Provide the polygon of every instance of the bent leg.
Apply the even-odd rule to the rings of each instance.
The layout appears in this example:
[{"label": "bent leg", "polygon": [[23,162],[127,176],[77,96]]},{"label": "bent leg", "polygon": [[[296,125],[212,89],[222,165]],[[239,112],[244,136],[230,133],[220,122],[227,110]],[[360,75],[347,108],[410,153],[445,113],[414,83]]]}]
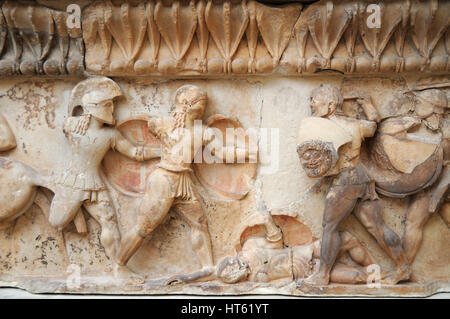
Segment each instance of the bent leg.
[{"label": "bent leg", "polygon": [[438,209],[441,203],[446,200],[446,195],[448,192],[450,181],[450,165],[446,165],[443,170],[439,181],[437,184],[434,185],[430,191],[432,193],[431,195],[429,209],[427,209],[431,212],[436,212]]},{"label": "bent leg", "polygon": [[[115,262],[115,257],[120,244],[120,234],[117,222],[116,214],[114,209],[109,201],[102,200],[102,201],[95,202],[85,201],[84,206],[90,215],[99,223],[101,227],[101,231],[100,240],[102,245],[105,249],[105,251],[108,257]],[[104,197],[109,195],[105,191],[103,195]]]},{"label": "bent leg", "polygon": [[351,284],[361,284],[367,282],[367,274],[362,267],[357,267],[346,265],[342,263],[336,263],[332,269],[330,276],[330,281],[334,283]]},{"label": "bent leg", "polygon": [[357,218],[366,228],[369,232],[377,241],[383,250],[390,256],[397,266],[397,271],[396,275],[386,281],[388,284],[395,284],[399,281],[409,279],[411,271],[409,266],[398,235],[384,223],[381,213],[381,209],[378,201],[364,201],[358,208],[355,214]]},{"label": "bent leg", "polygon": [[136,225],[122,238],[121,246],[117,256],[117,260],[120,265],[125,266],[134,254],[142,244],[146,236],[152,232],[163,220],[169,211],[173,203],[174,198],[171,188],[173,182],[170,176],[174,175],[157,169],[150,177],[145,194],[139,208]]},{"label": "bent leg", "polygon": [[[352,266],[337,262],[332,269],[330,276],[330,281],[335,283],[352,284],[361,284],[367,282],[368,274],[365,268],[366,267]],[[348,252],[352,260],[363,266],[368,266],[376,263],[367,249],[357,240],[357,238],[347,231],[344,231],[340,233],[342,246],[341,247],[341,252]]]},{"label": "bent leg", "polygon": [[430,214],[428,210],[431,194],[427,192],[423,192],[415,196],[408,208],[406,216],[405,229],[403,241],[403,245],[408,262],[410,265],[413,262],[422,242],[423,231],[424,227],[430,216]]},{"label": "bent leg", "polygon": [[210,267],[214,267],[210,236],[209,234],[207,221],[201,203],[198,201],[192,201],[190,202],[185,202],[175,205],[174,209],[189,225],[191,229],[191,242],[193,250],[195,251],[201,263],[203,268]]},{"label": "bent leg", "polygon": [[449,229],[450,227],[450,203],[445,203],[442,207],[440,211],[440,215],[442,219]]},{"label": "bent leg", "polygon": [[349,213],[351,213],[355,206],[365,187],[358,185],[353,186],[336,186],[332,187],[326,197],[325,208],[323,219],[323,232],[320,255],[320,264],[319,271],[314,275],[306,280],[305,283],[309,284],[324,285],[328,284],[331,270],[341,247],[341,239],[337,228]]},{"label": "bent leg", "polygon": [[55,195],[50,206],[49,219],[50,224],[56,228],[61,231],[66,225],[70,223],[75,216],[79,209],[83,203],[83,192],[72,189],[72,188],[61,186],[56,189]]},{"label": "bent leg", "polygon": [[375,263],[374,259],[370,254],[368,250],[350,233],[346,231],[340,232],[340,235],[342,244],[341,251],[346,251],[354,261],[363,266],[367,266]]}]

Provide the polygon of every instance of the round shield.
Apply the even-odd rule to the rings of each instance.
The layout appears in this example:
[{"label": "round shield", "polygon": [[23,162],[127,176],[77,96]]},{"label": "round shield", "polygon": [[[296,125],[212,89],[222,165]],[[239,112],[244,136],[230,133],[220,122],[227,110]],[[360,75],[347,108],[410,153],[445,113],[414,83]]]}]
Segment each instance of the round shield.
[{"label": "round shield", "polygon": [[[241,199],[248,193],[255,178],[257,166],[256,163],[249,163],[247,159],[245,163],[235,163],[231,164],[225,163],[213,163],[209,164],[202,160],[202,162],[193,165],[197,177],[203,186],[214,193],[229,199]],[[237,140],[245,141],[245,146],[239,148],[248,148],[250,138],[236,119],[229,118],[219,115],[214,115],[206,121],[209,127],[217,128],[222,133],[223,141],[223,145],[233,144],[226,140],[227,134],[227,128],[233,128]]]},{"label": "round shield", "polygon": [[[122,193],[135,197],[144,194],[146,181],[151,173],[155,170],[161,158],[155,158],[144,162],[140,162],[128,158],[115,150],[110,150],[106,155],[103,161],[103,166],[106,178],[115,189]],[[142,120],[130,120],[120,124],[117,128],[129,141],[136,145],[146,145],[159,147],[159,140],[149,132],[146,121]]]}]

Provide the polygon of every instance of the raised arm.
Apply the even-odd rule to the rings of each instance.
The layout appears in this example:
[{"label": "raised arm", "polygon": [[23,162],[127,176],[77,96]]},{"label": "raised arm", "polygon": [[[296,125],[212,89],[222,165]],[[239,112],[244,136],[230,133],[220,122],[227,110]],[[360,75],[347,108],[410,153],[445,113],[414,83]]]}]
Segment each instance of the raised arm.
[{"label": "raised arm", "polygon": [[394,135],[405,133],[409,130],[421,124],[421,120],[419,118],[407,116],[392,118],[384,120],[379,126],[378,131],[383,134]]},{"label": "raised arm", "polygon": [[377,110],[376,109],[373,105],[372,101],[369,95],[365,93],[361,93],[361,97],[356,100],[357,102],[362,108],[367,117],[368,120],[372,121],[379,122],[380,118],[380,117]]},{"label": "raised arm", "polygon": [[112,147],[115,150],[128,157],[128,158],[140,161],[151,160],[149,159],[157,158],[161,156],[160,147],[156,147],[152,146],[152,147],[146,145],[142,146],[137,146],[133,144],[124,137],[119,131],[115,131],[114,140]]},{"label": "raised arm", "polygon": [[371,121],[361,120],[360,123],[361,134],[364,138],[373,137],[377,129],[377,123],[373,121]]}]

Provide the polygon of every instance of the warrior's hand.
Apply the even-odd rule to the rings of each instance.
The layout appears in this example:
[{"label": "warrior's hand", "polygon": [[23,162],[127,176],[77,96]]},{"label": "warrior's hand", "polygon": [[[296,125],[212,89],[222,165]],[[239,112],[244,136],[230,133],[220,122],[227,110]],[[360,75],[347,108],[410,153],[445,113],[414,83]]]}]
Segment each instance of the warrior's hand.
[{"label": "warrior's hand", "polygon": [[161,152],[160,147],[148,146],[144,145],[146,146],[139,146],[135,147],[135,153],[133,157],[135,160],[140,161],[146,161],[155,158],[161,157]]},{"label": "warrior's hand", "polygon": [[373,121],[378,122],[380,121],[380,117],[377,110],[373,105],[372,100],[369,93],[365,91],[360,90],[355,92],[350,96],[346,97],[349,99],[356,99],[356,103],[362,108],[368,119],[369,120]]},{"label": "warrior's hand", "polygon": [[160,158],[161,156],[161,148],[159,147],[154,147],[144,146],[143,155],[144,153],[144,160],[149,160],[155,158]]}]

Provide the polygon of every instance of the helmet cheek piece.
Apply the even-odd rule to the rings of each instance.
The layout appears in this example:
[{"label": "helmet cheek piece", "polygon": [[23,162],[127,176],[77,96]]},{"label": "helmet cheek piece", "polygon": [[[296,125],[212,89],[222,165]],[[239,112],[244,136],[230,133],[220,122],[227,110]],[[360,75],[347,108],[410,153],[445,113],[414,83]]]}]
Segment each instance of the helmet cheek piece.
[{"label": "helmet cheek piece", "polygon": [[110,107],[104,106],[100,104],[89,103],[89,104],[84,107],[86,111],[86,113],[94,117],[98,120],[102,122],[110,125],[114,125],[115,124],[115,120],[113,114],[113,109]]}]

